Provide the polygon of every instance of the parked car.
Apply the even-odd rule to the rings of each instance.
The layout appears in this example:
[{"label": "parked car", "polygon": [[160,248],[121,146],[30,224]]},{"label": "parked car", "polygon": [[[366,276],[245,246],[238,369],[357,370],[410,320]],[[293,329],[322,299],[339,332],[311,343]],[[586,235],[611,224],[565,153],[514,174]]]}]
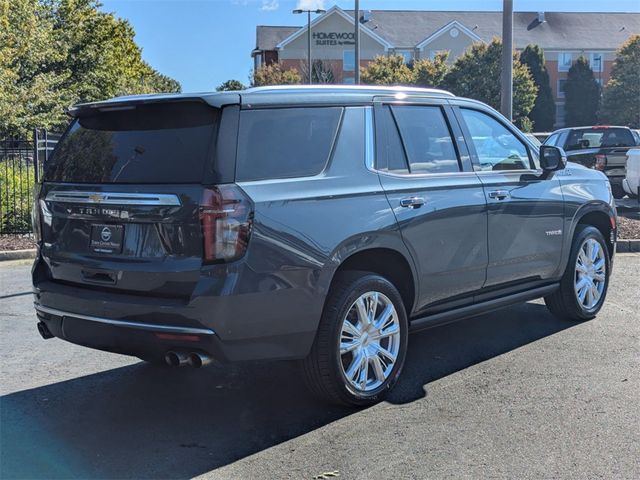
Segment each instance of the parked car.
[{"label": "parked car", "polygon": [[622,198],[625,194],[622,184],[625,174],[627,151],[635,146],[640,145],[640,140],[632,130],[626,127],[612,126],[593,126],[589,127],[566,128],[555,131],[545,140],[544,144],[558,146],[564,149],[567,154],[568,161],[578,163],[604,172],[610,180],[614,198]]},{"label": "parked car", "polygon": [[630,198],[640,198],[640,149],[630,149],[627,154],[626,176],[622,183],[624,191],[628,194]]},{"label": "parked car", "polygon": [[76,106],[69,111],[73,121],[45,167],[34,210],[39,249],[32,272],[40,335],[176,366],[251,360],[299,359],[310,389],[331,402],[366,405],[383,399],[401,374],[409,342],[408,333],[543,296],[553,315],[573,321],[593,319],[605,301],[616,243],[616,213],[607,178],[600,172],[566,162],[562,148],[547,145],[538,148],[493,108],[440,90],[338,86],[332,87],[265,87],[238,92],[133,96]]}]

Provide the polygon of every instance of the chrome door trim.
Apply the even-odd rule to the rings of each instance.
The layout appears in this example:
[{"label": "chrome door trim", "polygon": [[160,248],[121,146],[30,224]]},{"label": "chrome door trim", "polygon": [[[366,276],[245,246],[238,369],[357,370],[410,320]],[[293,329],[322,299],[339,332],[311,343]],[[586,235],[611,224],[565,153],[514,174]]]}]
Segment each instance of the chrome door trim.
[{"label": "chrome door trim", "polygon": [[37,311],[61,317],[70,317],[110,325],[141,330],[182,334],[215,335],[214,331],[210,329],[187,327],[165,325],[151,324],[98,317],[68,312],[44,306],[34,302],[34,306]]},{"label": "chrome door trim", "polygon": [[368,170],[376,172],[375,165],[375,157],[374,150],[375,152],[374,134],[373,109],[370,105],[365,108],[365,164]]},{"label": "chrome door trim", "polygon": [[139,193],[113,192],[72,191],[71,191],[50,191],[44,199],[49,202],[112,205],[137,205],[160,206],[177,206],[182,205],[177,195],[173,194]]}]

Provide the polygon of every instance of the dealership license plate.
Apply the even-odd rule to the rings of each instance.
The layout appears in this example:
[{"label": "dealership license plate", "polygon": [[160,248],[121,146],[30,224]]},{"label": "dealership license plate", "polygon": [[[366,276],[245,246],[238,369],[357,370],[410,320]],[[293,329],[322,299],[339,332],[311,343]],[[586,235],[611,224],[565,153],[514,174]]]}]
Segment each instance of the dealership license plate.
[{"label": "dealership license plate", "polygon": [[90,248],[93,252],[109,254],[120,253],[122,249],[123,238],[124,234],[124,227],[120,225],[93,224],[91,228]]}]

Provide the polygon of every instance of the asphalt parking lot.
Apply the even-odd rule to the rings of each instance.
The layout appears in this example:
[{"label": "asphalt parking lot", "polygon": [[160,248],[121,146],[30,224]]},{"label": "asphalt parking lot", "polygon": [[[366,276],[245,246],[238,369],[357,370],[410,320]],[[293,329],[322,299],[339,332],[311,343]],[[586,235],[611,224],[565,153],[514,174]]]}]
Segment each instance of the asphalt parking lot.
[{"label": "asphalt parking lot", "polygon": [[404,375],[390,401],[361,411],[324,405],[313,399],[304,389],[292,363],[260,364],[196,370],[153,367],[127,357],[94,351],[53,339],[44,342],[36,331],[29,281],[29,262],[2,262],[0,271],[0,478],[188,478],[309,479],[333,471],[345,479],[450,478],[640,478],[640,254],[618,255],[606,305],[596,320],[579,324],[555,320],[540,302],[529,303],[414,335],[410,339],[410,350]]}]

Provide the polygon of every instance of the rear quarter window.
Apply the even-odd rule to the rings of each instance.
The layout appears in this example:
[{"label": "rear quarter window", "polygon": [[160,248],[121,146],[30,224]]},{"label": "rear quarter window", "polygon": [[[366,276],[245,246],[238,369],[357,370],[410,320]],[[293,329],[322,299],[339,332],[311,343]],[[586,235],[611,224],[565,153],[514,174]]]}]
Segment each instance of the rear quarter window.
[{"label": "rear quarter window", "polygon": [[606,127],[602,128],[594,127],[590,129],[572,130],[567,141],[567,150],[578,150],[592,148],[598,148],[625,147],[635,145],[635,140],[630,130],[623,128],[614,128]]},{"label": "rear quarter window", "polygon": [[339,107],[318,108],[287,108],[247,110],[241,112],[240,121],[236,174],[237,181],[249,181],[282,178],[300,177],[317,175],[325,168],[333,145],[343,109]]}]

